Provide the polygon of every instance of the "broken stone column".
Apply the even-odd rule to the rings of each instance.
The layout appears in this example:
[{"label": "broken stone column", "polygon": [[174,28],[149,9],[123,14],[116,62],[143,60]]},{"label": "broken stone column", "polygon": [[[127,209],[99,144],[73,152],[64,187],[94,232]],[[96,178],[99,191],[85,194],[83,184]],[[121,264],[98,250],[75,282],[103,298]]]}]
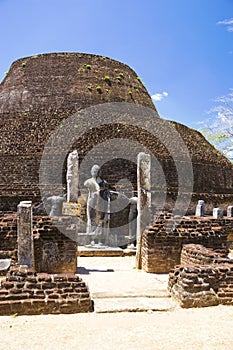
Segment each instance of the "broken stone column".
[{"label": "broken stone column", "polygon": [[137,220],[137,242],[136,263],[136,267],[141,270],[141,254],[142,234],[144,230],[149,224],[151,220],[151,194],[150,190],[151,186],[151,158],[150,154],[147,154],[143,152],[139,152],[137,159],[137,190],[138,194],[137,209],[138,213]]},{"label": "broken stone column", "polygon": [[227,209],[227,217],[233,217],[233,206],[228,206]]},{"label": "broken stone column", "polygon": [[69,154],[67,161],[67,202],[78,202],[78,178],[79,162],[77,149]]},{"label": "broken stone column", "polygon": [[17,224],[18,246],[18,265],[26,265],[29,267],[34,267],[34,247],[33,243],[32,224],[32,201],[21,201],[17,208]]},{"label": "broken stone column", "polygon": [[223,210],[220,208],[214,208],[213,211],[213,218],[218,219],[223,218]]},{"label": "broken stone column", "polygon": [[196,208],[195,216],[196,216],[200,217],[205,216],[205,202],[203,200],[199,200],[197,205]]}]

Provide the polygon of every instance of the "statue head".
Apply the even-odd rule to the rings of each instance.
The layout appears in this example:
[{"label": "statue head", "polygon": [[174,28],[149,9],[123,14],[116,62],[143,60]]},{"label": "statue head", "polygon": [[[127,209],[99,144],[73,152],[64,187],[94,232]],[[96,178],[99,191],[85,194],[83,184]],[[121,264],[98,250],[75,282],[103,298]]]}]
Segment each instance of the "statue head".
[{"label": "statue head", "polygon": [[92,177],[96,177],[100,175],[100,167],[99,166],[95,164],[91,169],[91,173]]}]

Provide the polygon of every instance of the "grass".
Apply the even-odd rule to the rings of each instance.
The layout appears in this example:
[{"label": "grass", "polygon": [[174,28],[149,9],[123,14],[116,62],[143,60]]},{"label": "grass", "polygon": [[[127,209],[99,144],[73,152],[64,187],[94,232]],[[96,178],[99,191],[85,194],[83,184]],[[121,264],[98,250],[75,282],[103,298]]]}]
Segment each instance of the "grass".
[{"label": "grass", "polygon": [[89,70],[91,69],[91,65],[89,64],[84,64],[84,67]]},{"label": "grass", "polygon": [[92,91],[92,85],[88,85],[88,86],[85,87],[90,91]]},{"label": "grass", "polygon": [[96,86],[96,90],[100,93],[102,92],[102,90],[101,86]]}]

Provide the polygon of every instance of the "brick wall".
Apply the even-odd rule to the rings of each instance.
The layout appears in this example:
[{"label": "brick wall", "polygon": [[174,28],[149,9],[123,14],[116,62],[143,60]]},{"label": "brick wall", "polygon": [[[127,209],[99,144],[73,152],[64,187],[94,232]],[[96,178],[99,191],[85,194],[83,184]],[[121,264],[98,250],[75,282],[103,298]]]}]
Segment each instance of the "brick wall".
[{"label": "brick wall", "polygon": [[233,305],[233,260],[215,253],[213,250],[198,245],[196,246],[191,244],[191,245],[184,246],[182,253],[182,264],[176,266],[170,271],[168,288],[172,296],[176,298],[183,308],[212,306],[220,304]]},{"label": "brick wall", "polygon": [[34,245],[35,261],[35,268],[37,272],[58,273],[66,272],[75,273],[77,269],[77,240],[76,223],[73,217],[68,217],[53,218],[49,217],[34,217],[33,222]]},{"label": "brick wall", "polygon": [[0,212],[0,259],[10,258],[14,261],[18,260],[17,259],[17,220],[16,213],[6,213]]},{"label": "brick wall", "polygon": [[[211,218],[182,217],[181,221],[179,217],[173,217],[169,214],[162,214],[156,218],[153,225],[149,227],[144,231],[142,239],[142,267],[145,271],[155,273],[167,273],[176,265],[180,264],[180,258],[183,245],[192,243],[197,244],[201,244],[206,247],[213,248],[215,251],[224,252],[228,247],[227,235],[232,231],[233,223],[232,219],[224,219],[218,220]],[[180,220],[179,224],[173,229],[174,223],[178,220]]]},{"label": "brick wall", "polygon": [[[183,246],[181,253],[180,263],[184,266],[204,265],[215,264],[222,264],[226,263],[227,264],[231,263],[231,262],[228,257],[227,250],[226,251],[224,255],[224,253],[220,254],[210,248],[207,248],[199,244],[188,244]],[[233,261],[232,259],[232,263],[233,265]]]},{"label": "brick wall", "polygon": [[[33,221],[34,247],[36,271],[40,272],[59,273],[66,272],[75,273],[77,268],[77,237],[76,222],[75,218],[69,217],[61,217],[57,218],[34,216]],[[6,213],[0,212],[0,258],[10,258],[15,262],[17,262],[17,213]]]},{"label": "brick wall", "polygon": [[16,314],[23,315],[46,314],[73,313],[87,312],[90,311],[91,305],[90,295],[87,287],[83,281],[75,274],[56,274],[38,273],[24,265],[17,267],[12,267],[8,273],[5,279],[1,281],[0,290],[0,315],[11,315]]}]

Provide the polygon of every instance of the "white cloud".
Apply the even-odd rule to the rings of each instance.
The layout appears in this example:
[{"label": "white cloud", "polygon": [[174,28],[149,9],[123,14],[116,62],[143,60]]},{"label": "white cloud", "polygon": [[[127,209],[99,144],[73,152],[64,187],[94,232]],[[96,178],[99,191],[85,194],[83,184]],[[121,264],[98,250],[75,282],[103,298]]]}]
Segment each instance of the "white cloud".
[{"label": "white cloud", "polygon": [[154,101],[161,101],[163,98],[168,96],[168,94],[165,90],[164,92],[160,93],[153,94],[151,97]]},{"label": "white cloud", "polygon": [[227,27],[227,31],[232,32],[233,32],[233,18],[229,18],[231,19],[226,19],[222,21],[218,21],[217,24],[220,25],[225,25]]}]

